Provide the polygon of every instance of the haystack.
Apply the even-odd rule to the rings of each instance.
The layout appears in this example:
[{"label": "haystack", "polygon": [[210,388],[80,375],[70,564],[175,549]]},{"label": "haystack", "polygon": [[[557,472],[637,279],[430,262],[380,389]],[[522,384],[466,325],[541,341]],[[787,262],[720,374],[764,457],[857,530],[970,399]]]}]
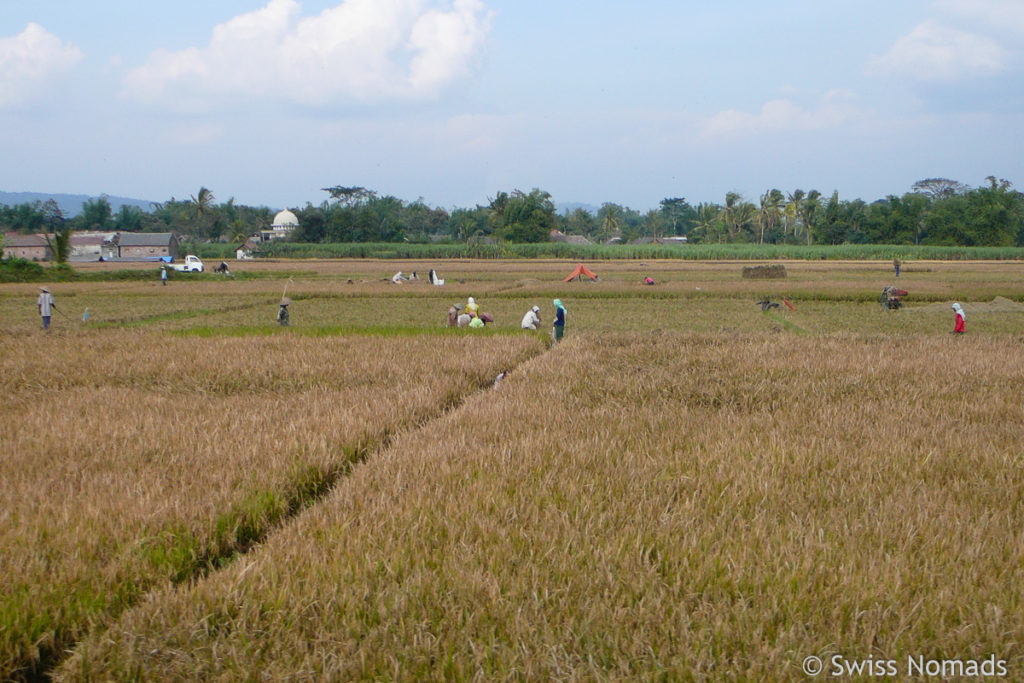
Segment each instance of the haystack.
[{"label": "haystack", "polygon": [[744,266],[742,270],[742,277],[753,279],[770,279],[787,278],[787,273],[784,265],[778,264],[772,265]]}]

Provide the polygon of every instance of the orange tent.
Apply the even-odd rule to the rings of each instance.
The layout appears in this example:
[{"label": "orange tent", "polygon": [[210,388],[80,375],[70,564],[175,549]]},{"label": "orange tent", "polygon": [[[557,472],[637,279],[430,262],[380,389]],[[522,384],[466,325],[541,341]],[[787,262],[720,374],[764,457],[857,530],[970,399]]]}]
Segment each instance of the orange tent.
[{"label": "orange tent", "polygon": [[578,264],[574,271],[567,277],[562,282],[568,282],[578,277],[581,281],[584,275],[595,281],[598,279],[597,275],[591,271],[582,264]]}]

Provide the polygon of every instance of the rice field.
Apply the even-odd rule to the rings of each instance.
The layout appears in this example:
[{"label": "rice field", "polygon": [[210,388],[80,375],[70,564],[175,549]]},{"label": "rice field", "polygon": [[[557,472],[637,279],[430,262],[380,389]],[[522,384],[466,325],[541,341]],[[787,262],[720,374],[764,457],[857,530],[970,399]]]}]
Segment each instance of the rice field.
[{"label": "rice field", "polygon": [[[826,678],[880,666],[894,678],[915,678],[916,665],[950,679],[992,660],[1010,681],[1024,676],[1024,436],[1024,280],[1013,263],[910,263],[897,283],[910,292],[903,310],[881,311],[876,295],[895,280],[888,268],[872,262],[788,262],[786,280],[742,280],[740,263],[614,262],[592,264],[601,281],[561,283],[573,263],[544,261],[406,263],[344,260],[238,264],[260,278],[61,284],[53,293],[69,316],[40,331],[32,285],[0,285],[0,443],[0,678],[69,680],[539,680],[806,680],[816,657]],[[551,349],[545,333],[517,330],[522,312],[537,303],[548,328],[555,296],[570,310],[566,341]],[[496,317],[496,325],[479,333],[442,327],[448,305],[469,296]],[[389,282],[394,270],[423,273],[438,266],[446,286]],[[968,334],[954,338],[949,303],[965,304]],[[293,326],[278,328],[273,317],[287,283]],[[756,301],[765,297],[794,304],[762,312]]]}]

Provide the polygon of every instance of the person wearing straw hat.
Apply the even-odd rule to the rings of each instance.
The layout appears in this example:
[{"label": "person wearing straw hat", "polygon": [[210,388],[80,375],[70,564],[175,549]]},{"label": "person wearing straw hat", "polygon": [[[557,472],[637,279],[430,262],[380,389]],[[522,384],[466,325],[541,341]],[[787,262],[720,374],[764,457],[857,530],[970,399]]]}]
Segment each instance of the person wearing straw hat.
[{"label": "person wearing straw hat", "polygon": [[52,313],[51,309],[56,308],[55,300],[48,287],[39,287],[40,293],[37,300],[37,308],[42,320],[42,326],[44,330],[49,330],[51,318]]},{"label": "person wearing straw hat", "polygon": [[290,326],[290,319],[288,307],[292,302],[290,298],[283,297],[279,305],[279,310],[277,316],[277,322],[282,326]]}]

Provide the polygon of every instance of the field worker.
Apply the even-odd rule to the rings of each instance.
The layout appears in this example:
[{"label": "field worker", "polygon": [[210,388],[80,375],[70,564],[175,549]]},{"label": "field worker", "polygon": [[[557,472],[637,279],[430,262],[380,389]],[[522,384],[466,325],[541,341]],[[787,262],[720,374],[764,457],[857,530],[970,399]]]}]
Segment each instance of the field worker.
[{"label": "field worker", "polygon": [[521,329],[536,330],[541,322],[540,315],[539,317],[540,308],[535,305],[525,314],[521,322]]},{"label": "field worker", "polygon": [[552,330],[552,338],[557,344],[562,338],[564,334],[566,314],[566,310],[560,299],[552,300],[556,310]]},{"label": "field worker", "polygon": [[471,322],[475,318],[466,313],[463,313],[458,316],[457,321],[457,326],[461,328],[465,327],[469,327]]},{"label": "field worker", "polygon": [[40,293],[37,300],[37,308],[42,321],[42,326],[44,330],[48,330],[50,326],[51,316],[52,315],[51,308],[56,308],[55,302],[50,290],[46,287],[40,287]]},{"label": "field worker", "polygon": [[458,318],[463,306],[459,303],[455,303],[448,309],[447,316],[447,327],[456,327],[458,323]]},{"label": "field worker", "polygon": [[469,297],[467,302],[466,309],[467,313],[473,316],[477,316],[479,309],[478,305],[473,297]]},{"label": "field worker", "polygon": [[901,269],[901,262],[898,258],[894,258],[893,263],[896,278],[899,277]]},{"label": "field worker", "polygon": [[283,298],[279,305],[279,310],[277,316],[277,322],[282,326],[290,326],[290,317],[288,307],[292,301],[287,298]]},{"label": "field worker", "polygon": [[955,323],[953,333],[958,334],[963,334],[965,331],[965,314],[959,302],[952,304],[952,308],[955,314]]},{"label": "field worker", "polygon": [[647,285],[654,285],[655,281],[650,276],[646,276],[644,280],[644,284]]},{"label": "field worker", "polygon": [[166,286],[167,280],[167,270],[165,266],[161,266],[161,272],[160,274],[162,286]]},{"label": "field worker", "polygon": [[469,328],[475,329],[484,328],[485,324],[482,318],[478,316],[474,316],[469,323]]},{"label": "field worker", "polygon": [[392,282],[396,284],[400,284],[406,279],[402,271],[398,271],[392,278]]}]

